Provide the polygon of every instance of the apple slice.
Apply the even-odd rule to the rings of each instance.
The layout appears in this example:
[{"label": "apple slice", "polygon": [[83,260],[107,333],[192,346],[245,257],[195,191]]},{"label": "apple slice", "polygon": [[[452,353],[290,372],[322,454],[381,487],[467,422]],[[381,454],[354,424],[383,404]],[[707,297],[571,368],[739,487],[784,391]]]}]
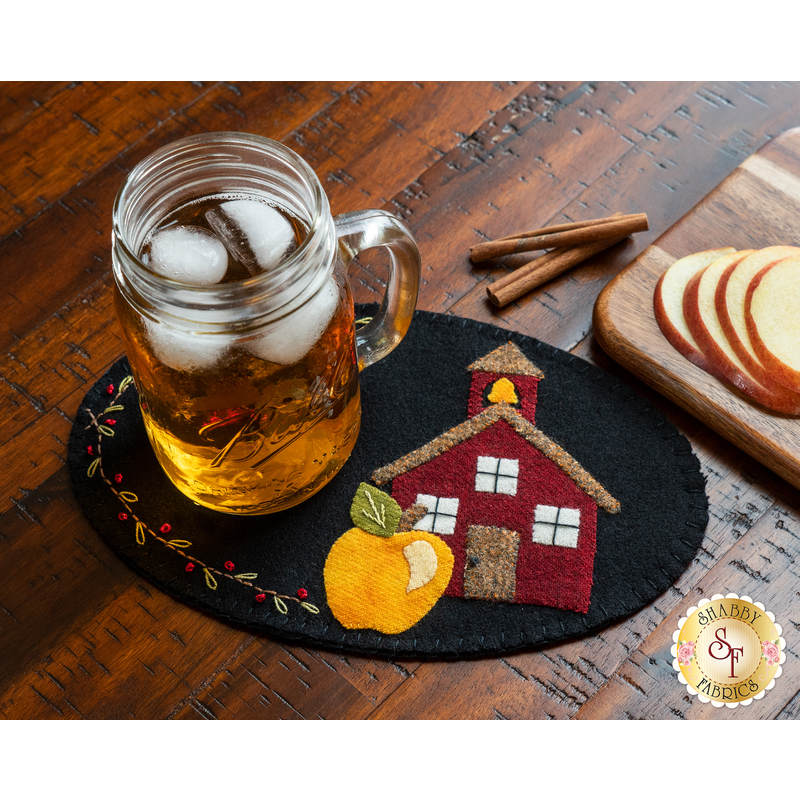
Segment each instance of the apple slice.
[{"label": "apple slice", "polygon": [[700,350],[686,323],[683,311],[683,297],[687,285],[694,275],[722,256],[737,252],[732,246],[692,254],[680,259],[670,266],[659,279],[654,292],[654,312],[657,323],[665,337],[679,353],[697,366],[718,378],[722,377],[709,360]]},{"label": "apple slice", "polygon": [[739,251],[721,256],[693,275],[687,283],[683,297],[683,312],[686,325],[701,352],[714,364],[727,381],[741,388],[745,388],[740,378],[739,360],[724,339],[714,303],[714,294],[719,278],[728,267],[737,265],[755,250]]},{"label": "apple slice", "polygon": [[750,339],[756,355],[777,381],[793,391],[800,392],[800,256],[793,256],[764,267],[752,278],[745,296],[745,316]]},{"label": "apple slice", "polygon": [[726,272],[757,252],[750,250],[722,256],[692,277],[687,285],[684,295],[684,314],[686,322],[700,349],[726,381],[766,408],[781,413],[793,415],[800,415],[800,394],[790,391],[770,378],[765,383],[758,379],[738,356],[722,328],[715,301],[717,288],[721,278]]},{"label": "apple slice", "polygon": [[752,345],[747,327],[745,312],[745,296],[749,285],[754,276],[763,268],[783,258],[800,254],[800,248],[791,246],[780,245],[761,249],[736,264],[730,266],[722,275],[717,285],[715,304],[721,326],[733,350],[750,372],[762,383],[771,388],[775,381],[758,358]]}]

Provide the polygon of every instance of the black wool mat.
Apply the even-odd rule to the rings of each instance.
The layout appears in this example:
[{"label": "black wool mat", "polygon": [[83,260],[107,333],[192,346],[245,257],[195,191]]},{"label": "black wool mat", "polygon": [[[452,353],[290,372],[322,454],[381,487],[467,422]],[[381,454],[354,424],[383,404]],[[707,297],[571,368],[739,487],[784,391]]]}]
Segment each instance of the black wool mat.
[{"label": "black wool mat", "polygon": [[[175,489],[157,463],[146,436],[127,360],[121,359],[89,390],[76,416],[69,446],[69,465],[75,493],[90,523],[120,557],[154,584],[184,602],[234,624],[254,628],[281,639],[343,651],[401,657],[457,658],[511,652],[587,636],[639,610],[665,591],[689,565],[701,543],[709,517],[704,479],[689,443],[663,415],[623,383],[582,360],[524,335],[461,318],[418,311],[406,338],[394,352],[361,374],[363,414],[361,433],[349,462],[325,488],[298,507],[271,515],[244,518],[214,512],[193,503]],[[591,598],[587,613],[549,606],[442,595],[423,618],[399,634],[344,627],[333,614],[327,599],[323,570],[334,542],[354,525],[349,511],[361,483],[375,486],[371,473],[419,448],[468,419],[467,405],[472,376],[468,366],[510,341],[545,374],[538,386],[535,427],[555,442],[619,502],[619,514],[598,509]],[[359,307],[361,316],[375,309]],[[390,494],[391,483],[379,488]]]}]

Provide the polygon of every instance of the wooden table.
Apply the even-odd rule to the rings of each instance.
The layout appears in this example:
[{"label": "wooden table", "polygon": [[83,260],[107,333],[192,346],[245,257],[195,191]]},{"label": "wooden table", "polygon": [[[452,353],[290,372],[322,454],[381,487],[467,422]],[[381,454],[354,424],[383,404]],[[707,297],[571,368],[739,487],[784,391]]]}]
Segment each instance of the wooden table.
[{"label": "wooden table", "polygon": [[[769,139],[800,123],[800,84],[541,82],[470,83],[313,83],[3,84],[0,93],[0,401],[2,405],[0,543],[0,718],[24,718],[731,718],[793,717],[800,703],[794,682],[797,578],[800,555],[800,496],[787,483],[625,372],[597,347],[591,324],[594,301],[608,281]],[[312,165],[329,195],[333,213],[371,207],[390,209],[410,224],[424,258],[419,307],[494,323],[536,337],[592,361],[637,387],[689,437],[707,476],[711,519],[703,546],[679,582],[641,612],[591,638],[506,657],[464,662],[397,661],[349,656],[288,645],[208,617],[160,592],[124,565],[86,521],[72,494],[65,459],[71,421],[86,390],[123,352],[111,304],[111,205],[123,175],[152,150],[176,138],[209,130],[243,130],[284,141]],[[782,622],[789,652],[784,676],[766,698],[744,709],[715,709],[690,698],[672,670],[669,650],[678,619],[693,601],[713,592],[756,595]],[[650,230],[499,311],[487,304],[485,287],[506,268],[469,263],[471,244],[554,222],[641,211],[649,214]],[[353,275],[356,299],[367,303],[382,296],[383,264],[365,259]]]}]

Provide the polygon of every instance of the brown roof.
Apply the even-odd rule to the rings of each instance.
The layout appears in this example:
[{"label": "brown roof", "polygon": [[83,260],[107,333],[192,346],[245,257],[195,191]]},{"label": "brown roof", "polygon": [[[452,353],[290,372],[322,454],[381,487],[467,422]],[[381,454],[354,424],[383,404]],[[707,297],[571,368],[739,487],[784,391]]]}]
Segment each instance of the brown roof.
[{"label": "brown roof", "polygon": [[420,448],[377,470],[371,476],[374,482],[380,485],[407,471],[430,461],[459,443],[471,438],[501,419],[505,420],[512,428],[561,469],[587,494],[609,513],[618,513],[621,504],[569,454],[511,407],[504,402],[489,406],[482,412],[446,432]]},{"label": "brown roof", "polygon": [[515,344],[508,342],[469,365],[468,370],[505,374],[528,375],[543,378],[545,374],[529,360]]}]

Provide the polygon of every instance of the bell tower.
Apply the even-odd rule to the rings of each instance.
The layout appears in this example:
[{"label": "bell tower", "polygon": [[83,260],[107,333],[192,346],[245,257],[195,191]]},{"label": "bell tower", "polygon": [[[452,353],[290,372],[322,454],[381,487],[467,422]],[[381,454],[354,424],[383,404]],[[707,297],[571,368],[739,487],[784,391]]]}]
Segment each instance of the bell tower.
[{"label": "bell tower", "polygon": [[543,372],[530,361],[515,344],[509,342],[471,364],[468,368],[472,373],[468,409],[470,418],[480,413],[493,404],[503,402],[517,410],[526,419],[535,425],[535,413],[538,383],[544,376]]}]

